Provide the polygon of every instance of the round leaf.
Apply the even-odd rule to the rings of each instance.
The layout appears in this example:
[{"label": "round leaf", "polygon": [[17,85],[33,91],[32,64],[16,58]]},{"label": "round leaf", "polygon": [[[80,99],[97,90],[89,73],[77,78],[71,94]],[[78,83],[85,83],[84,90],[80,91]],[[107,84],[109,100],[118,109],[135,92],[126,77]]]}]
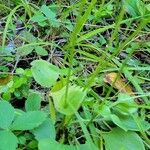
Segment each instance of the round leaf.
[{"label": "round leaf", "polygon": [[41,86],[46,87],[50,87],[55,83],[59,76],[59,68],[48,62],[43,60],[36,60],[31,63],[31,66],[32,64],[31,70],[34,78],[36,82],[40,84]]},{"label": "round leaf", "polygon": [[69,86],[68,91],[67,98],[67,100],[65,96],[66,90],[66,86],[64,87],[60,90],[55,92],[52,92],[51,95],[54,101],[55,106],[57,110],[58,111],[66,115],[71,115],[75,113],[78,109],[80,106],[86,95],[86,91],[82,91],[84,90],[80,87],[78,86]]}]

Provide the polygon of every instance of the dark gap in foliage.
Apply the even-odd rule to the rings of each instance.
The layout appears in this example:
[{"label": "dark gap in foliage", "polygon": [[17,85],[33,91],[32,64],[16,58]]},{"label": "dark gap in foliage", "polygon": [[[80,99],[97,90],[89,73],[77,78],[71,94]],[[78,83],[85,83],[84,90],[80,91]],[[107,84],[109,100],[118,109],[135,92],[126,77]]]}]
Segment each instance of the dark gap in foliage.
[{"label": "dark gap in foliage", "polygon": [[48,105],[50,103],[47,101],[41,101],[41,106],[44,107]]},{"label": "dark gap in foliage", "polygon": [[[107,92],[108,94],[109,88],[111,88],[109,84],[106,84],[103,94],[100,96],[106,96]],[[119,92],[114,88],[112,88],[111,93],[110,91],[109,97],[114,97],[115,95],[115,93]]]},{"label": "dark gap in foliage", "polygon": [[19,100],[17,99],[13,99],[15,100],[11,101],[12,106],[16,108],[20,109],[24,108],[24,105],[26,100],[27,99],[23,98]]},{"label": "dark gap in foliage", "polygon": [[99,95],[103,94],[103,87],[102,86],[98,87],[99,86],[95,87],[92,87],[93,90]]},{"label": "dark gap in foliage", "polygon": [[24,68],[24,69],[29,67],[30,66],[30,62],[32,62],[32,58],[31,60],[26,61],[28,60],[20,60],[17,65],[18,68]]},{"label": "dark gap in foliage", "polygon": [[134,56],[140,61],[142,62],[140,63],[146,64],[146,63],[150,65],[150,61],[149,57],[150,59],[150,54],[148,53],[144,53],[143,51],[139,51],[135,53]]}]

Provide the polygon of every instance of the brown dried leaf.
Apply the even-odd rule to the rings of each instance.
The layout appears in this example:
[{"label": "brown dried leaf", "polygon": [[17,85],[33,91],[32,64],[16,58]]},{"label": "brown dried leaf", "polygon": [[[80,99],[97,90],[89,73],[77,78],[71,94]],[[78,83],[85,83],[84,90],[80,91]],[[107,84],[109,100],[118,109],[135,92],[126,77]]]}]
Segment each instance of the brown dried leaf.
[{"label": "brown dried leaf", "polygon": [[126,84],[126,82],[121,77],[118,73],[113,72],[111,73],[106,74],[105,79],[104,77],[104,82],[108,83],[114,87],[115,88],[124,93],[126,93],[130,95],[134,95],[134,93],[131,86]]}]

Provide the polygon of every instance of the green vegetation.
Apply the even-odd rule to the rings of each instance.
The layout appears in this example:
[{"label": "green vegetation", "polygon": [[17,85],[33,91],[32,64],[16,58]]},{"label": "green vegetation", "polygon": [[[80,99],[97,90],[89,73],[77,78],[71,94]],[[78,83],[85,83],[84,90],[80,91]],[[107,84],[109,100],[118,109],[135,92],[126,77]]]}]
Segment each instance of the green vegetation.
[{"label": "green vegetation", "polygon": [[48,150],[52,149],[61,150],[149,150],[150,148],[150,70],[150,0],[123,0],[119,1],[113,0],[11,0],[0,0],[0,150]]}]

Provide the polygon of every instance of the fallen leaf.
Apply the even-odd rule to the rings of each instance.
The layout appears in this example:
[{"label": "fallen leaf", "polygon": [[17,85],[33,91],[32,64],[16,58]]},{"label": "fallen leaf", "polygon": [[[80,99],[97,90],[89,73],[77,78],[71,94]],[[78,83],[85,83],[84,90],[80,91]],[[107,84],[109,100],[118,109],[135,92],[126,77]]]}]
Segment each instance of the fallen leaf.
[{"label": "fallen leaf", "polygon": [[126,85],[128,84],[123,80],[125,79],[122,79],[120,75],[118,73],[112,72],[113,73],[109,73],[105,75],[104,82],[108,83],[114,87],[115,88],[124,93],[126,93],[130,95],[134,96],[134,93],[131,86],[130,85]]}]

